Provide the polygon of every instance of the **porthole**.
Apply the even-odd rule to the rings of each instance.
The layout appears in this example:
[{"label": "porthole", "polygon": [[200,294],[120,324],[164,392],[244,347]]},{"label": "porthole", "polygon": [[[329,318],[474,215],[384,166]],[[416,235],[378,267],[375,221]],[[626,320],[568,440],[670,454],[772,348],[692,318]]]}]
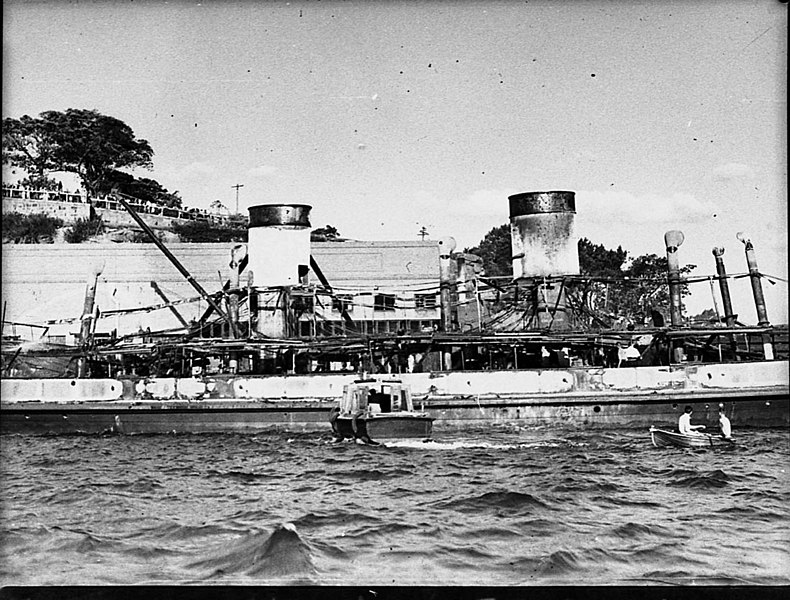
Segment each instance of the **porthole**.
[{"label": "porthole", "polygon": [[595,406],[593,410],[594,410],[595,413],[599,413],[601,411],[601,407],[599,406]]},{"label": "porthole", "polygon": [[71,382],[71,386],[76,386],[76,381],[72,380]]},{"label": "porthole", "polygon": [[673,403],[672,406],[673,409],[677,409],[678,408],[678,404],[677,403]]}]

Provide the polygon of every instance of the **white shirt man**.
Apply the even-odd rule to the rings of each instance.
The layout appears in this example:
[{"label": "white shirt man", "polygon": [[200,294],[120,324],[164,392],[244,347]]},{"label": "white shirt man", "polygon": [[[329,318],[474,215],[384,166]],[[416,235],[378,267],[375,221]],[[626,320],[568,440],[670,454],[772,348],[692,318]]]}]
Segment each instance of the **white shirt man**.
[{"label": "white shirt man", "polygon": [[692,435],[700,435],[699,429],[704,429],[705,425],[691,425],[690,420],[691,420],[692,410],[691,406],[686,406],[684,412],[680,417],[678,423],[678,429],[681,434]]},{"label": "white shirt man", "polygon": [[724,439],[727,439],[731,438],[731,424],[729,419],[725,415],[722,408],[720,409],[719,416],[719,423],[721,434]]}]

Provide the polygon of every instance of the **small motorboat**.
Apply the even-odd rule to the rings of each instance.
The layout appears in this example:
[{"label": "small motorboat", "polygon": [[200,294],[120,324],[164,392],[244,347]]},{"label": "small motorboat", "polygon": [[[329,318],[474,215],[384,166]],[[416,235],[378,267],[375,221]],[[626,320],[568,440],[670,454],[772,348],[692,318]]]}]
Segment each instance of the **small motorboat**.
[{"label": "small motorboat", "polygon": [[734,445],[734,441],[731,437],[727,438],[720,436],[702,433],[693,434],[693,435],[667,431],[652,426],[649,430],[653,445],[657,447],[674,446],[692,448],[725,447]]},{"label": "small motorboat", "polygon": [[344,386],[342,398],[337,406],[332,409],[329,420],[336,439],[354,439],[369,444],[376,444],[385,440],[409,438],[427,439],[431,437],[434,418],[425,413],[414,410],[410,389],[407,384],[395,379],[374,378],[357,380],[350,384]]}]

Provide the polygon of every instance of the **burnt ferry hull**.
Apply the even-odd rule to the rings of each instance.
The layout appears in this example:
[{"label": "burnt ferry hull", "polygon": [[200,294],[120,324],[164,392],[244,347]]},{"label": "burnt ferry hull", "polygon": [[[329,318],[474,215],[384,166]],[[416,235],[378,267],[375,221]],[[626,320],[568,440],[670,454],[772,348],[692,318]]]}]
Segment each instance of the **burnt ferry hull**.
[{"label": "burnt ferry hull", "polygon": [[164,402],[148,405],[118,402],[87,405],[81,404],[27,403],[2,410],[1,433],[50,434],[109,434],[228,433],[252,433],[270,431],[312,431],[325,430],[329,407],[319,403],[290,408],[277,408],[265,405],[254,406],[250,403],[240,406],[219,405],[211,402],[187,405],[183,403]]},{"label": "burnt ferry hull", "polygon": [[[734,427],[790,427],[790,397],[788,393],[786,360],[765,363],[693,366],[679,368],[567,369],[563,370],[402,374],[411,387],[416,409],[435,419],[433,433],[510,423],[522,426],[565,426],[589,428],[635,428],[675,423],[688,403],[702,424],[716,425],[721,402]],[[132,379],[4,379],[0,381],[0,433],[176,433],[290,431],[327,431],[330,411],[338,403],[344,385],[353,381],[355,375],[336,375],[272,377],[208,377],[201,379],[136,378]]]},{"label": "burnt ferry hull", "polygon": [[[734,427],[785,427],[790,425],[790,404],[786,391],[751,395],[709,395],[650,397],[641,396],[556,398],[484,399],[451,398],[428,400],[423,403],[425,412],[434,420],[433,433],[455,431],[498,424],[510,424],[518,426],[561,426],[606,429],[647,427],[655,423],[675,423],[686,404],[691,404],[700,422],[715,424],[718,419],[718,404],[724,403]],[[37,434],[110,433],[131,434],[257,432],[284,430],[291,431],[326,431],[333,402],[271,403],[237,403],[202,401],[190,403],[169,401],[135,402],[25,402],[2,406],[0,417],[0,432]],[[369,437],[403,437],[376,433]]]}]

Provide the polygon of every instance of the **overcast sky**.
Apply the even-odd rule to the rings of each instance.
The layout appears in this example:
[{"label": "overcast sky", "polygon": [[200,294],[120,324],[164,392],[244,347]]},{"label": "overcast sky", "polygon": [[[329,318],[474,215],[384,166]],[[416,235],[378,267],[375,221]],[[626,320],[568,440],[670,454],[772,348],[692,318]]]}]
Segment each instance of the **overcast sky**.
[{"label": "overcast sky", "polygon": [[[124,121],[155,150],[153,171],[136,171],[179,193],[187,206],[205,207],[217,199],[233,210],[238,183],[240,210],[260,203],[304,203],[312,205],[312,226],[334,225],[344,237],[371,240],[415,239],[424,226],[433,240],[453,235],[460,248],[475,245],[490,229],[508,221],[508,195],[524,191],[575,190],[578,234],[613,249],[620,245],[632,255],[665,253],[663,234],[673,228],[686,233],[679,260],[697,265],[696,275],[716,272],[711,248],[723,245],[729,272],[746,272],[743,246],[734,235],[745,230],[754,242],[761,272],[787,279],[787,5],[774,0],[667,2],[398,2],[153,2],[3,1],[3,117],[16,117],[69,108],[95,109]],[[787,283],[764,284],[771,321],[787,322]],[[747,323],[757,321],[747,279],[732,283],[735,309]],[[713,305],[708,285],[699,283],[688,310],[693,313]]]}]

